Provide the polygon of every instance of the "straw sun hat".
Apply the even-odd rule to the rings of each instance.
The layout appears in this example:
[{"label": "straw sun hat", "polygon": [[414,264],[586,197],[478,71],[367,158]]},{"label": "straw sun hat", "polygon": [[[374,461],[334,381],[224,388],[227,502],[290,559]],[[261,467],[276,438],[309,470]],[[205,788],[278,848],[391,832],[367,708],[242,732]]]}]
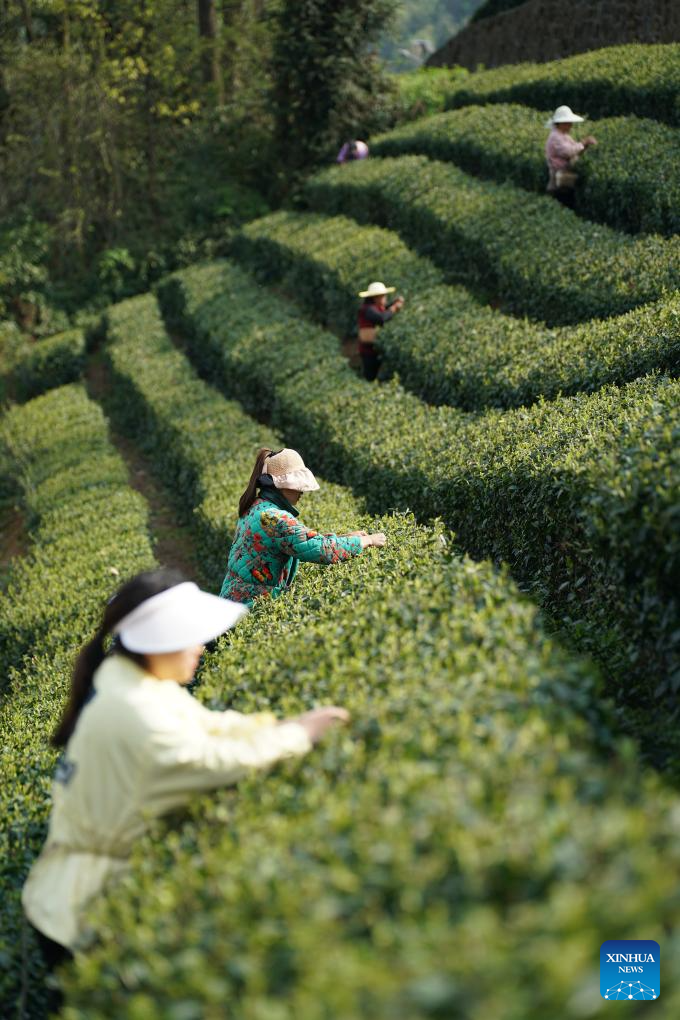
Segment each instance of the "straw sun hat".
[{"label": "straw sun hat", "polygon": [[383,282],[375,281],[370,284],[367,290],[359,292],[358,296],[363,297],[361,298],[382,296],[395,291],[396,287],[386,287]]},{"label": "straw sun hat", "polygon": [[546,121],[545,128],[551,128],[554,124],[567,123],[576,123],[583,122],[585,118],[574,113],[568,105],[562,105],[556,109],[550,120]]},{"label": "straw sun hat", "polygon": [[278,489],[288,489],[300,492],[309,492],[318,490],[319,486],[312,472],[306,467],[302,458],[295,450],[285,448],[276,453],[270,454],[266,459],[263,466],[263,472],[258,479],[259,483],[272,484]]}]

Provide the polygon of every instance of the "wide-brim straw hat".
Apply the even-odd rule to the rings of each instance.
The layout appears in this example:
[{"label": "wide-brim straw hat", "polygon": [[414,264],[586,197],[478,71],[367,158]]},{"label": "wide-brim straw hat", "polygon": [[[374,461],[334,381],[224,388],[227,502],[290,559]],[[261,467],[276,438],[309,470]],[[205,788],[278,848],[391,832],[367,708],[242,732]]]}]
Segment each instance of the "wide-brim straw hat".
[{"label": "wide-brim straw hat", "polygon": [[309,492],[318,490],[319,486],[313,474],[305,465],[303,459],[297,451],[288,448],[284,449],[267,457],[263,466],[263,473],[260,477],[271,478],[271,483],[278,489],[288,489],[300,492]]},{"label": "wide-brim straw hat", "polygon": [[396,287],[386,287],[384,283],[378,281],[374,281],[369,286],[367,290],[359,292],[358,296],[363,297],[361,298],[382,296],[395,291]]},{"label": "wide-brim straw hat", "polygon": [[574,113],[569,106],[564,105],[557,108],[551,118],[546,122],[545,127],[550,129],[554,124],[565,123],[576,123],[583,122],[585,118]]},{"label": "wide-brim straw hat", "polygon": [[124,648],[131,652],[143,654],[156,654],[177,652],[207,643],[235,625],[248,611],[244,605],[204,592],[194,582],[183,582],[147,599],[128,614],[114,627],[113,633],[118,636]]}]

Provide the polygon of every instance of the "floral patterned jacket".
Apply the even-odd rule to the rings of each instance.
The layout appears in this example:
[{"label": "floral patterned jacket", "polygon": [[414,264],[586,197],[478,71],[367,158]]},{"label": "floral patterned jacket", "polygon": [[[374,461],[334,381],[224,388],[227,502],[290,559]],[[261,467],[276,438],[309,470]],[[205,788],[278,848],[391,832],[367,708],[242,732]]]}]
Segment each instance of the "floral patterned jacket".
[{"label": "floral patterned jacket", "polygon": [[256,597],[265,595],[276,597],[292,584],[299,561],[330,564],[349,559],[360,554],[362,550],[361,539],[356,536],[341,537],[334,534],[322,534],[308,528],[291,513],[260,496],[255,501],[250,509],[238,522],[234,539],[229,555],[227,572],[220,593],[222,597],[250,605]]}]

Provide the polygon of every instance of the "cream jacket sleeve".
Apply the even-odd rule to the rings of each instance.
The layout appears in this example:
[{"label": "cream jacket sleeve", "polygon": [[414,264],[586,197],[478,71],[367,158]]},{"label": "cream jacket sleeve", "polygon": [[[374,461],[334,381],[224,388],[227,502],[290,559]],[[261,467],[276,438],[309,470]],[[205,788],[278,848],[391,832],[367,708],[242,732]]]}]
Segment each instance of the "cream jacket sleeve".
[{"label": "cream jacket sleeve", "polygon": [[217,712],[206,709],[184,690],[177,690],[178,697],[185,702],[182,713],[171,713],[155,720],[146,747],[147,770],[143,786],[145,803],[141,807],[162,813],[188,801],[187,794],[208,790],[235,783],[249,772],[268,767],[283,758],[305,754],[312,747],[304,727],[294,722],[277,723],[274,717],[268,714],[244,715],[233,711]]},{"label": "cream jacket sleeve", "polygon": [[155,680],[122,656],[109,656],[95,675],[96,696],[84,707],[55,778],[47,842],[31,870],[21,898],[28,917],[39,930],[61,944],[75,949],[84,930],[86,906],[111,879],[124,872],[133,843],[144,833],[150,819],[189,802],[195,794],[233,783],[249,772],[269,766],[282,758],[306,753],[312,746],[303,727],[293,722],[278,724],[273,716],[209,711],[176,682]]}]

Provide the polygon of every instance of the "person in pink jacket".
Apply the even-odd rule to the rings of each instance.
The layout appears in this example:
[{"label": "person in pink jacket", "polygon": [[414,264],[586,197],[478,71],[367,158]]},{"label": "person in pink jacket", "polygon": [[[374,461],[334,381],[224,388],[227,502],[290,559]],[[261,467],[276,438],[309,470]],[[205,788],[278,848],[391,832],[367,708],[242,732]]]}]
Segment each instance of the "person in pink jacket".
[{"label": "person in pink jacket", "polygon": [[574,191],[578,177],[575,167],[577,161],[587,148],[597,144],[596,139],[590,135],[579,141],[570,136],[574,123],[584,122],[584,118],[576,114],[567,105],[559,106],[545,126],[551,129],[545,147],[545,155],[549,173],[547,192],[570,208],[574,207]]}]

